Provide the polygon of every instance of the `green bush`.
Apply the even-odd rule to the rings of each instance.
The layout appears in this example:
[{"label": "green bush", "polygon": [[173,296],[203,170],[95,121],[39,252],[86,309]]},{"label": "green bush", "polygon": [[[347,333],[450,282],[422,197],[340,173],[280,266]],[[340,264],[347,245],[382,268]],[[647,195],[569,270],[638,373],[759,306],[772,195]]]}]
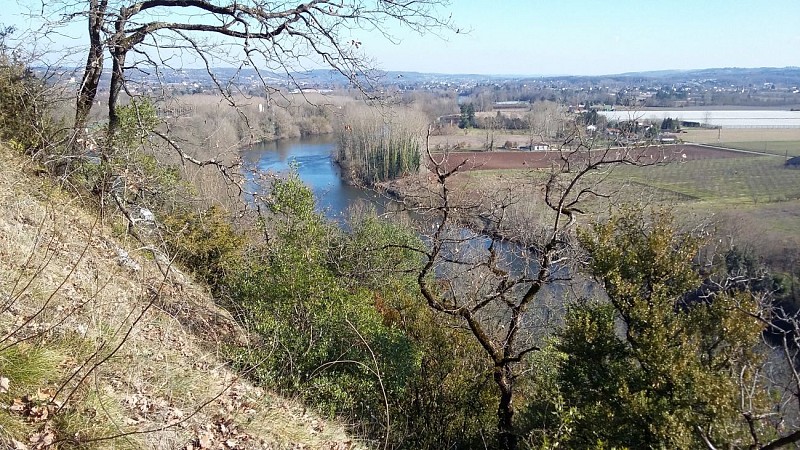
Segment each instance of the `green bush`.
[{"label": "green bush", "polygon": [[149,98],[143,98],[134,98],[128,105],[117,107],[116,111],[119,118],[119,130],[117,134],[115,144],[121,148],[128,149],[135,149],[142,143],[158,125],[159,121],[155,107]]},{"label": "green bush", "polygon": [[[709,293],[697,301],[686,295],[701,288],[701,277],[694,263],[701,241],[699,237],[679,232],[671,216],[662,212],[649,217],[639,211],[628,210],[579,234],[579,240],[591,257],[587,265],[591,273],[604,287],[608,299],[575,304],[569,309],[557,348],[566,355],[558,375],[565,403],[580,414],[571,418],[574,431],[566,442],[569,448],[595,448],[599,443],[636,448],[699,448],[705,445],[697,430],[707,433],[711,442],[739,448],[746,437],[746,426],[738,409],[743,386],[753,383],[752,367],[760,365],[762,356],[755,352],[766,324],[756,318],[759,310],[757,299],[747,291]],[[760,409],[768,388],[752,384],[753,395],[747,399],[749,408]]]},{"label": "green bush", "polygon": [[259,339],[249,347],[229,347],[230,358],[259,382],[296,396],[328,415],[342,417],[356,424],[368,438],[383,439],[386,432],[386,410],[388,406],[391,426],[389,441],[398,448],[449,448],[455,445],[475,445],[495,427],[494,392],[486,377],[488,367],[482,351],[464,330],[442,324],[442,318],[433,314],[419,296],[412,271],[419,260],[412,248],[420,246],[419,238],[407,229],[370,216],[351,223],[347,232],[330,224],[315,210],[312,192],[293,175],[274,184],[268,203],[271,214],[263,220],[269,238],[269,243],[250,250],[236,269],[228,271],[224,281],[226,300],[237,316]]},{"label": "green bush", "polygon": [[263,340],[258,346],[235,350],[233,358],[241,367],[250,367],[255,378],[310,401],[329,415],[342,414],[357,417],[381,416],[383,400],[380,387],[381,381],[387,393],[402,389],[403,379],[413,367],[413,350],[400,331],[383,324],[380,315],[373,306],[372,293],[366,289],[353,288],[339,278],[328,263],[329,249],[339,233],[314,210],[313,195],[293,174],[287,180],[278,180],[273,187],[269,205],[272,212],[267,225],[275,236],[269,243],[252,251],[235,271],[230,271],[225,280],[226,291],[237,315]]},{"label": "green bush", "polygon": [[184,211],[168,215],[162,220],[165,231],[165,242],[170,253],[175,255],[178,261],[188,268],[212,286],[212,288],[217,288],[230,268],[234,266],[243,249],[244,241],[243,237],[234,230],[228,216],[221,208],[213,207],[201,212],[192,212]]}]

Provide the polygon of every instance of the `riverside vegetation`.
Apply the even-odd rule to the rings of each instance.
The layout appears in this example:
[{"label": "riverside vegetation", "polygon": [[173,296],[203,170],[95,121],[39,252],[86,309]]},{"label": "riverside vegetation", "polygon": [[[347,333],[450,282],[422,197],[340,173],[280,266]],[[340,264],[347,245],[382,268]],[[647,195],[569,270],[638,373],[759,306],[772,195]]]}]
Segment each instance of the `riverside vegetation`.
[{"label": "riverside vegetation", "polygon": [[[294,174],[266,181],[244,213],[224,197],[204,197],[173,155],[175,140],[160,145],[150,138],[168,133],[145,98],[115,107],[116,132],[95,134],[104,151],[99,161],[66,145],[65,130],[47,109],[48,88],[10,56],[3,55],[0,95],[16,112],[0,114],[0,129],[10,164],[3,168],[4,204],[14,205],[4,217],[2,252],[16,255],[3,277],[0,395],[8,407],[0,410],[3,444],[10,447],[251,448],[274,446],[417,448],[776,448],[800,441],[800,423],[792,403],[800,397],[800,378],[796,371],[795,280],[791,274],[770,274],[747,252],[735,246],[718,249],[710,229],[680,225],[668,211],[630,207],[616,208],[603,220],[573,228],[585,197],[599,191],[582,176],[620,158],[571,160],[573,169],[539,174],[531,195],[540,201],[544,220],[505,228],[509,208],[520,200],[518,191],[482,192],[480,198],[455,198],[450,188],[459,171],[433,167],[436,184],[419,210],[439,226],[425,234],[367,212],[352,217],[346,229],[332,224],[316,211],[312,193]],[[365,175],[351,166],[360,181],[371,182],[416,171],[423,148],[416,118],[393,122],[405,112],[360,126],[350,119],[349,157],[373,169]],[[451,245],[484,237],[455,226],[471,217],[514,236],[537,265],[519,277],[504,264],[493,239],[474,255],[461,256]],[[542,321],[540,287],[570,282],[579,268],[601,288],[592,293],[566,289],[556,300],[567,312],[556,322]],[[215,160],[198,161],[199,170],[213,169],[237,195],[244,192],[237,166]],[[13,182],[14,172],[36,174],[49,197]],[[303,414],[263,388],[298,400],[331,422]],[[14,229],[27,228],[32,245],[12,239]],[[37,199],[39,214],[25,214],[23,206]],[[192,285],[184,270],[206,287]],[[558,269],[572,261],[570,274]],[[336,424],[345,422],[349,438]]]}]

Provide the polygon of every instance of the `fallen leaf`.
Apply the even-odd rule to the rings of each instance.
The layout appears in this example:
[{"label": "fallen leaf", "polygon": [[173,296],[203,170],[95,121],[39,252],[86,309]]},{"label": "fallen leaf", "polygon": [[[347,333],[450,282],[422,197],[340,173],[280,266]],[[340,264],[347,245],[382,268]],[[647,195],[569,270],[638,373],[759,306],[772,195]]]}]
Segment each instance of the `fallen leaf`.
[{"label": "fallen leaf", "polygon": [[212,447],[212,436],[209,434],[203,434],[203,435],[199,437],[199,441],[198,442],[200,446],[201,449],[208,449]]},{"label": "fallen leaf", "polygon": [[124,420],[125,424],[131,426],[136,425],[140,423],[140,420],[137,418],[133,418],[129,417]]},{"label": "fallen leaf", "polygon": [[12,403],[12,404],[9,408],[10,411],[20,412],[24,411],[25,408],[25,404],[22,399],[18,398],[15,398]]},{"label": "fallen leaf", "polygon": [[35,398],[36,399],[40,401],[48,401],[52,398],[55,393],[54,389],[50,388],[45,388],[47,389],[37,389],[37,392]]}]

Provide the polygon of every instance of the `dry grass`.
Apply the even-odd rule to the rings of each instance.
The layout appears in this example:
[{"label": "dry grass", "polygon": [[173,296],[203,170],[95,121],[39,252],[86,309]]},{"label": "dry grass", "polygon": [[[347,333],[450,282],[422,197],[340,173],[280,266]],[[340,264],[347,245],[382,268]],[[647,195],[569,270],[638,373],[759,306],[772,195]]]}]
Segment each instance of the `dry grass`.
[{"label": "dry grass", "polygon": [[[204,288],[150,252],[111,238],[110,228],[80,206],[80,202],[43,178],[34,177],[26,162],[0,146],[3,165],[0,169],[0,299],[6,306],[0,315],[0,332],[5,339],[0,352],[0,377],[8,377],[10,386],[2,401],[34,399],[54,410],[60,403],[66,406],[46,419],[8,409],[0,410],[1,445],[10,445],[12,438],[31,447],[52,432],[57,438],[82,439],[81,447],[110,448],[183,448],[191,443],[210,442],[219,449],[226,440],[230,448],[349,448],[353,445],[341,425],[322,420],[306,412],[301,405],[280,398],[237,377],[218,357],[221,347],[246,338],[227,313],[216,306]],[[55,370],[27,381],[10,369],[9,349],[27,352],[44,349]],[[132,432],[125,437],[86,444],[85,440]],[[123,264],[125,252],[133,264]]]}]

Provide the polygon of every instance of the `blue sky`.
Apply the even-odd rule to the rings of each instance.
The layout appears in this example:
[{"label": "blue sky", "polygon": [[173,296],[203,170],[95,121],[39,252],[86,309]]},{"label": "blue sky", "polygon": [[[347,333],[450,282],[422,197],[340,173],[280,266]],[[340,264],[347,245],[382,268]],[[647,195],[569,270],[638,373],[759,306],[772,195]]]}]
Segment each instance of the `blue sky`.
[{"label": "blue sky", "polygon": [[582,0],[454,0],[450,8],[457,26],[471,31],[466,35],[451,36],[444,41],[431,37],[408,36],[399,46],[388,46],[378,40],[363,39],[366,50],[375,55],[385,69],[467,73],[537,74],[603,74],[648,70],[720,67],[800,66],[800,0],[745,1],[741,0],[596,1]]},{"label": "blue sky", "polygon": [[[653,1],[613,0],[604,2],[584,0],[453,0],[451,5],[440,10],[442,15],[452,14],[454,24],[467,33],[419,36],[405,29],[389,28],[389,32],[401,41],[396,46],[374,32],[356,32],[353,36],[362,42],[362,48],[382,69],[450,73],[551,75],[555,74],[592,75],[651,70],[723,67],[800,66],[800,0],[751,1],[747,0],[685,0]],[[0,16],[0,24],[25,26],[18,15],[17,0],[3,0],[5,12]],[[81,24],[72,30],[79,35],[86,25]],[[69,42],[66,38],[58,36],[55,41]]]}]

